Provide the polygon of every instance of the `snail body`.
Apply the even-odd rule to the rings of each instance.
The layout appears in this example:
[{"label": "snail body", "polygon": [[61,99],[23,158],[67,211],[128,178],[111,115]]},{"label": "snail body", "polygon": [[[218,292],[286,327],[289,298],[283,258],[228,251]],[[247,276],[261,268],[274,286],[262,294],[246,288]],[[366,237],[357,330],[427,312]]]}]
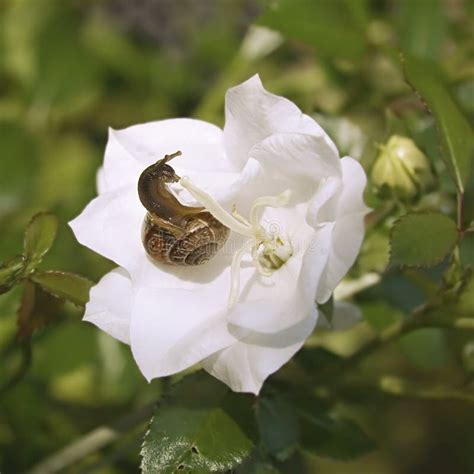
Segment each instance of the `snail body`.
[{"label": "snail body", "polygon": [[175,157],[181,155],[181,151],[163,158],[143,171],[138,182],[138,192],[140,200],[148,212],[145,217],[142,232],[142,242],[147,253],[154,261],[172,265],[191,266],[203,264],[209,261],[224,245],[229,235],[229,229],[202,207],[191,207],[183,205],[170,191],[167,185],[180,179],[167,163]]}]

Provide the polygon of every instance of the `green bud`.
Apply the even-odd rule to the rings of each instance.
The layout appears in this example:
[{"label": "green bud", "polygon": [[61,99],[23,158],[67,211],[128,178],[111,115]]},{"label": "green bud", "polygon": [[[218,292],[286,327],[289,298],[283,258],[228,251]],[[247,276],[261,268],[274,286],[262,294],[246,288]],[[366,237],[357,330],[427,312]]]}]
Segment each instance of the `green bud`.
[{"label": "green bud", "polygon": [[390,194],[401,199],[412,199],[418,196],[422,192],[431,187],[434,181],[429,161],[423,153],[410,138],[393,135],[386,144],[380,147],[380,152],[372,168],[371,177],[372,182],[380,194]]}]

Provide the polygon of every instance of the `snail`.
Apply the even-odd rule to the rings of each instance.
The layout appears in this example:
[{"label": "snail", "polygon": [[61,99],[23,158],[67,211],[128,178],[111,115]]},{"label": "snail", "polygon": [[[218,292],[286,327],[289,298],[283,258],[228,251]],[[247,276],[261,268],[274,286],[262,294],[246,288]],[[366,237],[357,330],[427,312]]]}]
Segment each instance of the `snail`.
[{"label": "snail", "polygon": [[172,265],[190,266],[203,264],[209,261],[224,245],[229,235],[229,229],[202,207],[191,207],[183,205],[170,191],[167,185],[181,180],[168,162],[181,154],[180,150],[152,164],[141,173],[138,183],[138,193],[141,202],[148,212],[145,217],[142,232],[142,242],[147,253],[154,261]]}]

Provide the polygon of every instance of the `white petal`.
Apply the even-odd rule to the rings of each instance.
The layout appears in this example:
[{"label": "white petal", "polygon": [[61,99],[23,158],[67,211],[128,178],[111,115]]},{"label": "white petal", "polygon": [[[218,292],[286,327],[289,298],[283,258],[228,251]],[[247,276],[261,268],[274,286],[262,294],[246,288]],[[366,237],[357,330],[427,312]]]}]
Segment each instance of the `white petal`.
[{"label": "white petal", "polygon": [[222,130],[214,125],[199,120],[189,119],[171,119],[137,125],[113,132],[115,138],[120,144],[143,168],[170,154],[180,150],[183,156],[174,159],[173,164],[181,168],[196,171],[212,171],[229,172],[234,170],[226,156],[224,149]]},{"label": "white petal", "polygon": [[263,166],[268,179],[277,179],[286,181],[294,185],[298,182],[298,187],[307,186],[312,194],[315,186],[322,178],[332,176],[339,176],[341,172],[341,164],[337,153],[326,142],[323,137],[300,133],[276,133],[254,146],[249,152],[250,156],[260,162]]},{"label": "white petal", "polygon": [[228,90],[226,94],[226,100],[225,111],[226,121],[224,130],[226,151],[231,160],[240,168],[247,162],[249,150],[256,144],[275,133],[300,132],[322,137],[333,150],[337,153],[336,147],[321,127],[309,116],[302,114],[301,110],[292,102],[282,97],[270,93],[264,89],[259,77],[255,75],[244,83]]},{"label": "white petal", "polygon": [[121,268],[117,268],[107,274],[91,289],[89,302],[87,304],[85,310],[84,320],[92,323],[115,338],[125,343],[129,344],[130,340],[130,321],[133,295],[131,281],[126,271]]},{"label": "white petal", "polygon": [[339,206],[339,200],[342,183],[341,178],[331,176],[321,181],[314,196],[310,200],[308,206],[306,219],[308,224],[317,229],[322,224],[328,222],[333,222],[336,218]]},{"label": "white petal", "polygon": [[339,215],[367,213],[369,209],[363,201],[363,194],[367,180],[365,173],[361,165],[355,160],[349,157],[345,157],[340,160],[342,173],[341,177],[335,176],[331,176],[325,179],[320,183],[316,193],[312,198],[309,203],[307,214],[307,222],[316,229],[322,223],[337,220]]},{"label": "white petal", "polygon": [[108,188],[107,184],[105,180],[105,175],[104,168],[102,167],[101,166],[97,172],[96,179],[96,187],[98,194],[101,194],[107,192]]},{"label": "white petal", "polygon": [[132,313],[131,332],[131,348],[136,361],[142,372],[147,379],[173,374],[189,367],[211,354],[224,348],[235,342],[235,338],[227,331],[225,317],[225,288],[216,294],[208,288],[197,292],[173,288],[161,289],[148,288],[138,288]]},{"label": "white petal", "polygon": [[333,223],[328,223],[321,226],[313,235],[307,246],[304,256],[302,267],[298,282],[298,286],[300,290],[300,298],[315,304],[316,297],[322,284],[325,280],[324,274],[327,270],[328,262],[330,258],[332,247],[331,237],[333,232]]},{"label": "white petal", "polygon": [[211,374],[225,383],[233,390],[239,392],[249,392],[258,394],[266,378],[276,371],[290,359],[302,346],[305,340],[312,332],[316,323],[317,313],[314,309],[309,316],[292,327],[275,334],[261,334],[249,331],[244,332],[237,330],[234,334],[239,341],[202,361],[203,367]]},{"label": "white petal", "polygon": [[136,183],[141,172],[144,168],[143,164],[136,160],[122,145],[118,138],[118,132],[110,128],[104,158],[104,166],[99,170],[97,179],[99,183],[99,194],[106,192],[112,191],[119,188]]},{"label": "white petal", "polygon": [[351,214],[341,217],[339,217],[333,228],[332,239],[332,247],[330,256],[325,270],[322,275],[321,283],[317,293],[317,299],[318,303],[324,303],[330,296],[334,289],[344,276],[353,264],[359,252],[364,236],[364,213],[356,214]]},{"label": "white petal", "polygon": [[[169,154],[178,150],[182,151],[183,155],[173,160],[173,166],[179,174],[191,175],[195,173],[210,172],[229,173],[233,171],[232,167],[224,152],[222,129],[206,122],[190,119],[171,119],[136,125],[122,130],[109,129],[109,135],[105,153],[103,169],[99,173],[98,180],[100,185],[99,192],[107,192],[126,185],[136,186],[140,174],[146,167]],[[208,182],[220,182],[222,178],[216,179],[215,175],[213,180],[207,179]]]},{"label": "white petal", "polygon": [[[363,201],[363,193],[366,183],[366,176],[360,164],[352,158],[346,157],[341,160],[342,170],[342,182],[339,195],[337,196],[338,204],[334,207],[334,198],[331,199],[331,204],[323,214],[328,220],[332,212],[335,221],[331,240],[332,248],[326,269],[323,273],[321,283],[317,295],[317,301],[322,304],[328,299],[335,288],[353,264],[359,252],[365,232],[364,217],[368,210]],[[331,212],[327,212],[329,208]]]},{"label": "white petal", "polygon": [[341,159],[343,184],[342,185],[342,193],[339,202],[339,214],[343,215],[347,214],[356,213],[356,214],[369,212],[371,210],[365,204],[363,200],[363,195],[367,182],[367,178],[364,170],[358,161],[349,157],[345,157]]},{"label": "white petal", "polygon": [[138,198],[137,190],[133,187],[121,188],[102,194],[92,201],[88,205],[80,215],[69,223],[78,241],[98,253],[110,259],[130,272],[134,269],[141,259],[145,259],[145,253],[141,241],[141,229],[145,211]]},{"label": "white petal", "polygon": [[[319,272],[308,272],[300,285],[303,262],[308,255],[307,249],[315,231],[305,224],[304,214],[296,208],[281,208],[275,209],[269,208],[264,211],[261,221],[265,228],[275,231],[285,240],[289,240],[293,248],[293,255],[277,270],[273,272],[271,276],[262,276],[255,270],[250,255],[246,256],[242,262],[240,275],[241,281],[241,292],[238,303],[228,315],[228,321],[233,325],[263,333],[276,333],[294,325],[305,318],[314,304],[315,288],[319,285]],[[306,286],[314,287],[313,292],[305,292]],[[323,269],[327,256],[318,268]],[[311,256],[319,256],[319,252],[314,252]]]}]

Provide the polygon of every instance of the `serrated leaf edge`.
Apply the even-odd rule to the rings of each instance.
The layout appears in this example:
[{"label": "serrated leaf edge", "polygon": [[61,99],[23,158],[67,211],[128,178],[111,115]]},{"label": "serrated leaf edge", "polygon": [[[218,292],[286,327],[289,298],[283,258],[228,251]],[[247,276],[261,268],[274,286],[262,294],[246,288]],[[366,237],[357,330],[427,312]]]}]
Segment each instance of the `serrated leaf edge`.
[{"label": "serrated leaf edge", "polygon": [[33,272],[29,278],[32,282],[41,287],[41,289],[50,295],[62,301],[66,301],[71,303],[79,308],[84,308],[87,303],[83,304],[77,303],[77,302],[59,295],[54,292],[48,288],[46,288],[39,282],[34,279],[35,274],[42,274],[46,273],[48,274],[69,275],[73,275],[78,278],[90,282],[92,287],[95,283],[87,278],[72,272],[63,271],[55,270],[47,270],[45,271]]}]

